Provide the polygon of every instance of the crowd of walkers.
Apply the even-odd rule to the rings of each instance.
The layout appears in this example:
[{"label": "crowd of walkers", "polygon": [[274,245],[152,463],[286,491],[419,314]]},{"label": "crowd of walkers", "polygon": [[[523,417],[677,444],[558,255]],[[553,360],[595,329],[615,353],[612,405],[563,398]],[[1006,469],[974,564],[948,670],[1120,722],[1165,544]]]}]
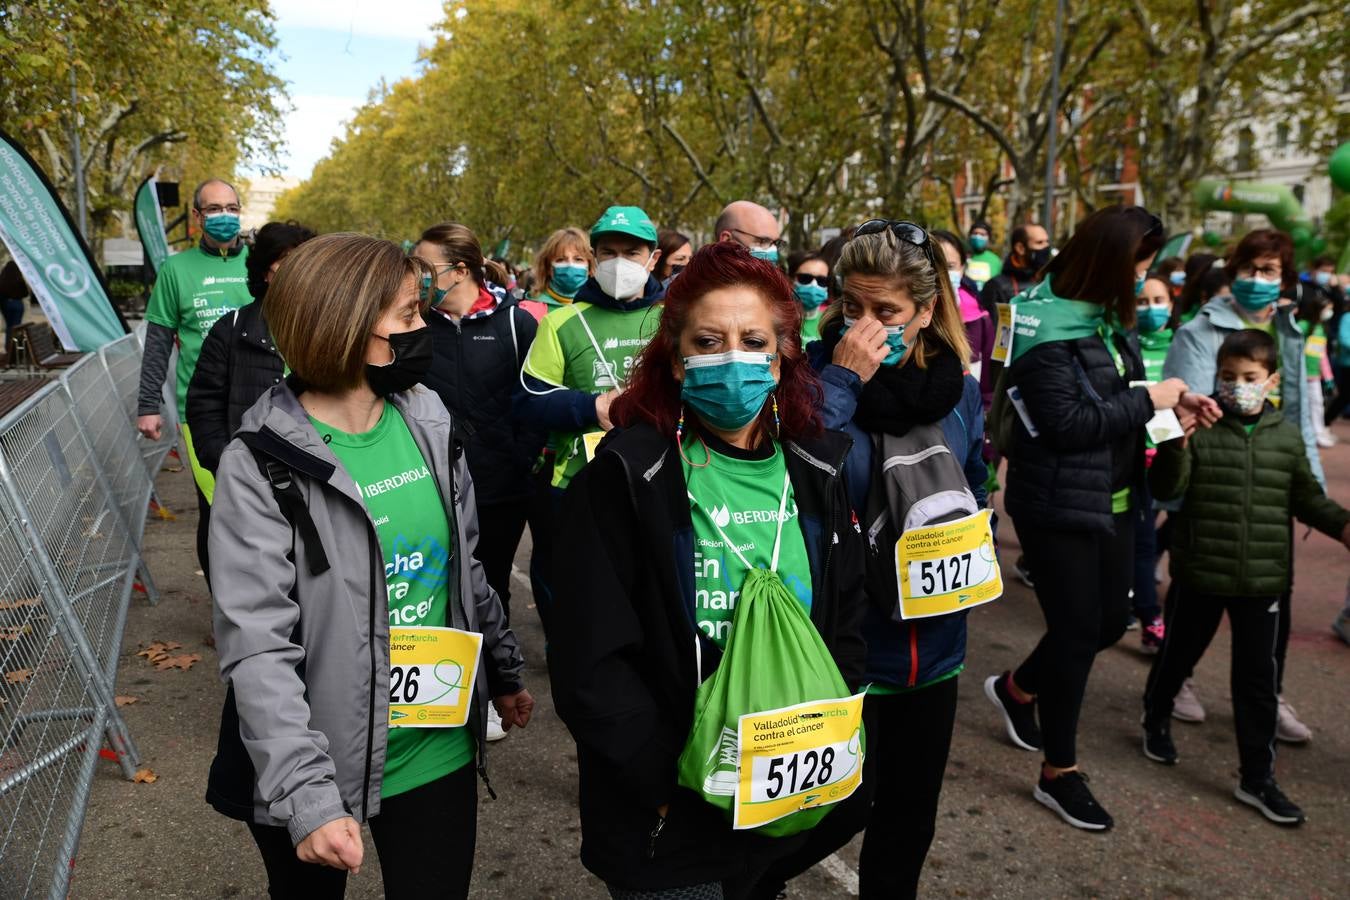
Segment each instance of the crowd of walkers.
[{"label": "crowd of walkers", "polygon": [[[992,225],[980,220],[964,237],[899,219],[875,218],[787,255],[777,216],[749,200],[727,205],[701,245],[630,205],[606,208],[589,230],[569,225],[548,236],[526,272],[489,257],[469,227],[439,222],[408,244],[273,221],[244,241],[234,187],[213,179],[194,191],[192,216],[201,243],[167,260],[148,304],[138,428],[158,438],[163,384],[171,376],[200,507],[198,554],[213,597],[215,643],[227,691],[206,800],[249,828],[274,896],[340,897],[363,862],[362,824],[370,826],[389,897],[467,896],[473,867],[479,782],[492,795],[485,745],[529,724],[534,707],[512,623],[512,563],[528,526],[532,597],[545,631],[552,697],[577,746],[582,863],[618,898],[769,898],[861,833],[860,896],[913,897],[933,838],[966,658],[968,610],[1001,594],[999,491],[1022,555],[1005,566],[1034,587],[1046,628],[1017,668],[982,680],[1010,742],[1042,758],[1030,794],[1073,827],[1101,832],[1114,824],[1079,768],[1076,733],[1095,656],[1135,628],[1152,665],[1140,702],[1142,753],[1162,765],[1180,761],[1170,722],[1205,718],[1193,674],[1226,611],[1232,626],[1232,690],[1240,775],[1234,797],[1284,826],[1305,818],[1275,780],[1275,743],[1312,739],[1284,695],[1296,519],[1350,546],[1350,513],[1326,495],[1319,453],[1350,398],[1350,323],[1342,278],[1325,258],[1300,272],[1287,234],[1252,230],[1225,254],[1159,259],[1165,224],[1141,207],[1106,207],[1085,218],[1057,251],[1040,224],[1017,224],[1000,258]],[[1350,644],[1350,608],[1332,626]]]}]

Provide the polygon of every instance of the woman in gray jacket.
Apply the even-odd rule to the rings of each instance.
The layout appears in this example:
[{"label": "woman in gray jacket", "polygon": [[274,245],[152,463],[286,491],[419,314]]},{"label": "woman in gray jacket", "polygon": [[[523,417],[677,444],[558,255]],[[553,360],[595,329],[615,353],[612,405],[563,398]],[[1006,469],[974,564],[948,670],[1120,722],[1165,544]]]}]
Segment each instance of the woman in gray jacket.
[{"label": "woman in gray jacket", "polygon": [[263,312],[292,375],[256,402],[221,458],[209,537],[216,641],[227,692],[219,745],[208,783],[208,801],[219,811],[247,822],[263,857],[272,896],[342,897],[348,873],[358,873],[364,852],[358,823],[368,822],[380,855],[386,897],[467,897],[476,832],[477,772],[487,781],[482,756],[489,695],[507,728],[526,725],[534,702],[519,680],[523,664],[517,643],[473,553],[478,535],[473,486],[445,409],[436,395],[416,385],[432,357],[424,321],[426,267],[391,243],[350,233],[314,239],[291,253],[270,284]]}]

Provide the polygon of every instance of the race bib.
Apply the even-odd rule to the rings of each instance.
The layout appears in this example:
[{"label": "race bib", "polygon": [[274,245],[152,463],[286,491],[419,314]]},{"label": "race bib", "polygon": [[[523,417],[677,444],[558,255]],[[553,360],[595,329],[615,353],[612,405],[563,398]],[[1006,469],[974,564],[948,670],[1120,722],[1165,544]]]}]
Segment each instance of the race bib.
[{"label": "race bib", "polygon": [[1014,333],[1015,311],[1017,305],[1009,303],[1000,303],[996,305],[998,314],[996,336],[996,342],[990,357],[994,361],[1006,364],[1011,357]]},{"label": "race bib", "polygon": [[482,635],[446,627],[414,626],[390,628],[391,657],[389,719],[389,727],[459,727],[466,724],[473,697],[473,689],[481,651]]},{"label": "race bib", "polygon": [[903,533],[896,546],[896,568],[899,585],[900,612],[903,619],[913,619],[943,615],[971,608],[995,600],[1003,594],[1003,584],[990,525],[991,510],[982,510],[967,517],[943,524],[912,529]]},{"label": "race bib", "polygon": [[1306,339],[1306,356],[1320,360],[1326,356],[1327,346],[1327,339],[1324,335],[1318,334],[1311,334]]},{"label": "race bib", "polygon": [[736,784],[733,821],[734,829],[755,828],[802,810],[836,803],[850,796],[862,781],[862,707],[865,694],[834,700],[812,701],[776,710],[739,716],[738,730],[738,780]]},{"label": "race bib", "polygon": [[989,281],[992,276],[992,268],[988,261],[970,259],[966,265],[965,275],[980,286]]},{"label": "race bib", "polygon": [[599,431],[583,433],[582,440],[584,448],[585,459],[588,463],[593,460],[599,444],[607,432]]}]

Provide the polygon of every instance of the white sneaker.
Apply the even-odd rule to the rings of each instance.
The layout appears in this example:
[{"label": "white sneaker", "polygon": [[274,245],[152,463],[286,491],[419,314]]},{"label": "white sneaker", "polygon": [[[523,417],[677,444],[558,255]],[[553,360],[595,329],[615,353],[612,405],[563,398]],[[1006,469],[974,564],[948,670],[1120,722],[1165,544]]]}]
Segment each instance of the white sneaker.
[{"label": "white sneaker", "polygon": [[1328,432],[1318,433],[1316,439],[1316,443],[1319,448],[1328,449],[1336,446],[1338,442],[1337,438],[1332,434]]},{"label": "white sneaker", "polygon": [[1293,744],[1300,744],[1309,742],[1313,737],[1311,729],[1299,720],[1293,708],[1281,695],[1278,702],[1276,738],[1281,742]]},{"label": "white sneaker", "polygon": [[495,707],[490,703],[488,709],[488,716],[486,732],[486,741],[493,742],[499,741],[507,737],[507,732],[503,729],[500,716]]},{"label": "white sneaker", "polygon": [[1191,679],[1186,679],[1174,700],[1174,706],[1171,717],[1185,722],[1200,723],[1205,722],[1206,712],[1196,693]]}]

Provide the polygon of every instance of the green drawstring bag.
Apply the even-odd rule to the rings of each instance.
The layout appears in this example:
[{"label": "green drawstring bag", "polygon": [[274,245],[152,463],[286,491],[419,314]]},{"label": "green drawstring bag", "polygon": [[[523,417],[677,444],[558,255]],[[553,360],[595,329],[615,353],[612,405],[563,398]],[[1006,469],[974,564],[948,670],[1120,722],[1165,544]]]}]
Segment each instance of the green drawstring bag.
[{"label": "green drawstring bag", "polygon": [[811,828],[860,785],[864,750],[862,719],[863,693],[853,696],[804,608],[773,570],[750,567],[733,614],[733,625],[720,666],[696,691],[694,724],[679,761],[679,782],[725,812],[735,829],[755,829],[766,836],[788,836]]}]

